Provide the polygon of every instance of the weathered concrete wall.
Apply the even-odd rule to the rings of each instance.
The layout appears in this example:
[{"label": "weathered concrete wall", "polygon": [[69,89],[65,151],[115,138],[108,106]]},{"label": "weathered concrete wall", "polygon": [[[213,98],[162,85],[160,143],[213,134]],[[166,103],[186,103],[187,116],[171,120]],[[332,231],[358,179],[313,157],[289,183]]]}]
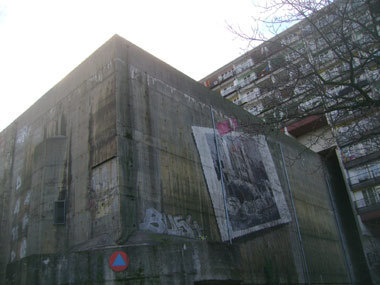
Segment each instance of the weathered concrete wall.
[{"label": "weathered concrete wall", "polygon": [[[288,145],[284,146],[284,150],[289,177],[291,190],[293,194],[297,215],[299,220],[307,263],[309,267],[309,272],[310,278],[313,283],[329,283],[331,279],[340,280],[347,278],[347,271],[339,235],[333,216],[334,215],[326,186],[326,182],[321,164],[320,159],[310,152],[300,154],[300,150],[294,145]],[[340,262],[335,261],[333,257],[334,255]]]},{"label": "weathered concrete wall", "polygon": [[149,239],[155,239],[157,244],[151,245],[141,243],[116,248],[127,251],[131,261],[127,271],[116,273],[109,269],[108,258],[114,252],[115,248],[106,248],[88,251],[71,252],[65,255],[34,255],[26,257],[23,262],[15,262],[8,265],[7,278],[8,284],[120,284],[125,284],[126,280],[130,284],[190,284],[204,277],[216,280],[241,280],[241,272],[238,266],[239,262],[239,252],[235,250],[226,250],[226,245],[218,243],[208,243],[198,240],[168,237],[164,238],[158,235],[150,234]]},{"label": "weathered concrete wall", "polygon": [[[90,58],[67,76],[5,130],[1,134],[1,180],[0,191],[3,205],[1,225],[2,233],[2,245],[0,257],[2,265],[19,260],[30,255],[59,253],[88,242],[100,232],[106,231],[111,237],[116,239],[120,230],[117,218],[111,222],[101,220],[104,192],[98,190],[99,184],[110,190],[107,194],[117,202],[118,197],[113,188],[112,179],[117,179],[117,170],[109,162],[111,173],[106,174],[108,180],[98,178],[103,174],[99,169],[92,169],[100,162],[116,156],[115,71],[112,60],[115,56],[107,50],[100,49]],[[54,202],[58,200],[66,200],[66,225],[55,225],[53,213]],[[118,207],[114,207],[110,214],[119,218]],[[5,266],[1,266],[1,280],[4,280]],[[101,227],[100,222],[108,224],[106,228]],[[104,167],[103,172],[109,170]]]},{"label": "weathered concrete wall", "polygon": [[[225,280],[250,283],[283,282],[305,282],[306,276],[301,251],[303,245],[311,282],[348,282],[347,274],[319,157],[284,136],[273,134],[267,138],[269,150],[290,215],[290,220],[235,238],[232,245],[222,242],[223,237],[217,216],[193,134],[193,127],[212,128],[210,105],[214,108],[216,122],[236,117],[240,125],[252,124],[255,119],[249,114],[116,35],[50,91],[11,125],[0,134],[0,184],[1,227],[0,278],[11,284],[58,284],[95,282],[112,284],[113,280],[152,283],[190,283],[208,280]],[[116,273],[108,267],[108,257],[117,249],[124,250],[130,257],[131,263],[127,271]],[[303,242],[299,242],[297,229],[279,144],[283,146],[291,190],[293,194]],[[56,200],[66,200],[66,224],[54,225],[53,207]]]}]

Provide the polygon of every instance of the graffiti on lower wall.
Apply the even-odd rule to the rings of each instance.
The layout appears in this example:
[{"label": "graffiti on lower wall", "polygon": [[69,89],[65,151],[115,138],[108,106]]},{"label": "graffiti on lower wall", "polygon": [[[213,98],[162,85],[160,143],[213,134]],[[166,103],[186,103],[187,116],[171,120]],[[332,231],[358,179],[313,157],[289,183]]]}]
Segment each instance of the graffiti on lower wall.
[{"label": "graffiti on lower wall", "polygon": [[158,211],[153,208],[148,208],[146,211],[143,223],[138,226],[142,230],[150,231],[156,233],[162,234],[166,234],[178,236],[182,236],[192,238],[202,238],[203,234],[201,229],[196,221],[191,221],[191,216],[187,216],[185,220],[182,216],[177,216],[167,215]]},{"label": "graffiti on lower wall", "polygon": [[[289,222],[291,220],[289,212],[280,184],[271,154],[264,136],[251,136],[241,133],[233,132],[223,136],[214,133],[213,129],[198,127],[193,127],[193,133],[199,153],[206,181],[211,198],[222,240],[225,241],[229,239],[227,225],[227,221],[221,184],[221,174],[225,186],[226,202],[229,219],[231,237],[235,238],[253,232],[277,225]],[[220,172],[215,142],[216,135],[222,168]]]},{"label": "graffiti on lower wall", "polygon": [[18,259],[22,258],[26,256],[27,248],[27,237],[29,221],[29,207],[31,192],[26,186],[23,181],[19,174],[14,182],[14,204],[12,210],[13,215],[11,224],[12,226],[10,234],[11,240],[11,244],[10,261],[12,262]]}]

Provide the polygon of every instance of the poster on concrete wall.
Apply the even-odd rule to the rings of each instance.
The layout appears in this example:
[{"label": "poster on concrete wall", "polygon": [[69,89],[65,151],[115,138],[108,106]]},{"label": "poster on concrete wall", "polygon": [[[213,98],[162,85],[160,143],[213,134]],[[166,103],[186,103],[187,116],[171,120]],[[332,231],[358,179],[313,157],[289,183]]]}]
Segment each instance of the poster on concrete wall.
[{"label": "poster on concrete wall", "polygon": [[[286,203],[273,160],[264,136],[260,135],[252,136],[237,132],[232,132],[224,136],[216,135],[221,160],[223,181],[225,186],[226,202],[229,217],[231,238],[235,238],[291,221],[289,210]],[[200,156],[203,170],[215,213],[222,240],[225,241],[229,240],[223,196],[221,184],[221,178],[215,142],[215,137],[213,129],[200,127],[193,127],[193,133]]]}]

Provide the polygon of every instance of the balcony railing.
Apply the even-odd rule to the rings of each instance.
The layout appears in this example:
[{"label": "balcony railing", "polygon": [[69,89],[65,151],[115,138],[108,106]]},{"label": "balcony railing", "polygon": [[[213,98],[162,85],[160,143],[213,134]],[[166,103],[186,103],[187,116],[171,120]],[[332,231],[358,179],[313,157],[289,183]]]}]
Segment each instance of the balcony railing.
[{"label": "balcony railing", "polygon": [[236,74],[236,75],[248,69],[254,65],[254,63],[252,59],[250,59],[246,60],[246,61],[235,66],[234,67],[234,74]]},{"label": "balcony railing", "polygon": [[380,204],[379,197],[370,197],[363,199],[355,201],[355,206],[357,210],[357,212],[360,216],[362,221],[365,222],[377,221],[380,220]]},{"label": "balcony railing", "polygon": [[365,210],[365,208],[369,209],[370,208],[378,208],[375,206],[378,206],[380,210],[380,197],[374,196],[374,197],[367,199],[363,198],[365,199],[356,200],[355,203],[356,210],[357,209]]},{"label": "balcony railing", "polygon": [[238,85],[242,88],[246,86],[247,85],[248,85],[252,82],[257,79],[257,77],[255,73],[254,72],[249,75],[245,77],[244,78],[237,81],[237,85]]},{"label": "balcony railing", "polygon": [[366,182],[371,182],[371,181],[375,183],[379,181],[380,179],[380,165],[371,165],[358,171],[357,174],[349,176],[349,179],[351,186],[355,186]]}]

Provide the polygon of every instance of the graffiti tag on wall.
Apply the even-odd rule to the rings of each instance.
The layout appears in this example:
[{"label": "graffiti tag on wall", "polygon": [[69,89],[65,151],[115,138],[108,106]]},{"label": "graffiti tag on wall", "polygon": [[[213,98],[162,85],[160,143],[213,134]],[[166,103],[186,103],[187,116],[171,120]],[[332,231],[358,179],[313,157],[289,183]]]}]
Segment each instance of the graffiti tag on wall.
[{"label": "graffiti tag on wall", "polygon": [[16,138],[16,142],[17,144],[21,144],[24,143],[25,140],[29,137],[30,133],[30,127],[26,126],[25,126],[19,130],[18,131]]},{"label": "graffiti tag on wall", "polygon": [[30,202],[31,192],[23,183],[21,176],[17,176],[15,183],[15,199],[16,199],[13,210],[12,224],[13,226],[11,230],[11,248],[10,261],[13,262],[17,258],[25,258],[27,251],[27,237],[29,221],[29,206]]},{"label": "graffiti tag on wall", "polygon": [[140,224],[140,229],[157,233],[188,237],[191,238],[202,238],[202,231],[196,221],[191,222],[191,216],[187,216],[185,220],[182,216],[166,215],[160,212],[153,208],[148,208],[146,211],[143,223]]}]

